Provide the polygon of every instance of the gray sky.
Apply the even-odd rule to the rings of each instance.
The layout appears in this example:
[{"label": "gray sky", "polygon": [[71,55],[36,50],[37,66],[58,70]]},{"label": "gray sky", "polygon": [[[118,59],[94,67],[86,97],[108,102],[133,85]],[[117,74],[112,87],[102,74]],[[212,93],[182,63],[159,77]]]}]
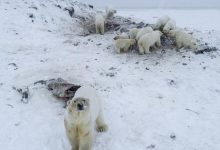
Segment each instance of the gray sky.
[{"label": "gray sky", "polygon": [[93,5],[98,8],[102,8],[107,5],[110,4],[114,6],[116,8],[220,8],[220,0],[80,0],[81,2],[85,2]]}]

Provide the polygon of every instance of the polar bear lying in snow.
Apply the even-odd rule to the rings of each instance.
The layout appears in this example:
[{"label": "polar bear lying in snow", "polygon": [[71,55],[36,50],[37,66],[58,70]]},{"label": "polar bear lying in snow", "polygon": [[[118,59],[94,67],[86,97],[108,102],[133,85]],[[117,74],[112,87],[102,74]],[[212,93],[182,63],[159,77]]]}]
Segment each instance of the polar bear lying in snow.
[{"label": "polar bear lying in snow", "polygon": [[176,28],[176,24],[175,20],[171,19],[165,24],[165,25],[163,29],[163,32],[166,33],[167,33],[171,30],[175,30]]},{"label": "polar bear lying in snow", "polygon": [[178,47],[179,49],[183,47],[185,48],[189,48],[195,50],[197,50],[198,49],[196,39],[193,38],[193,36],[183,31],[184,30],[176,29],[178,30],[173,30],[169,31],[168,36],[173,37],[175,38],[176,42],[177,49]]},{"label": "polar bear lying in snow", "polygon": [[150,47],[155,46],[155,43],[159,48],[161,45],[161,41],[160,36],[161,38],[162,32],[158,30],[157,31],[153,31],[150,33],[148,33],[144,35],[138,40],[139,54],[150,53]]},{"label": "polar bear lying in snow", "polygon": [[136,40],[134,39],[119,39],[115,40],[115,42],[116,52],[119,53],[122,51],[126,52],[127,51],[128,51],[130,47],[134,45],[136,42]]},{"label": "polar bear lying in snow", "polygon": [[104,34],[105,30],[105,20],[103,16],[101,15],[97,15],[95,19],[95,23],[96,33],[99,34]]},{"label": "polar bear lying in snow", "polygon": [[137,34],[136,39],[137,40],[139,40],[141,37],[142,36],[146,34],[147,33],[153,32],[153,29],[150,27],[146,27],[141,29],[140,30]]},{"label": "polar bear lying in snow", "polygon": [[161,30],[162,31],[167,22],[170,20],[170,17],[166,15],[158,19],[154,27],[154,30]]},{"label": "polar bear lying in snow", "polygon": [[104,122],[103,119],[101,101],[94,88],[83,86],[77,90],[73,99],[68,102],[67,107],[65,114],[64,122],[67,136],[69,140],[72,147],[72,150],[90,150],[92,149],[92,145],[94,138],[94,132],[95,127],[98,132],[102,132],[107,130],[107,126]]}]

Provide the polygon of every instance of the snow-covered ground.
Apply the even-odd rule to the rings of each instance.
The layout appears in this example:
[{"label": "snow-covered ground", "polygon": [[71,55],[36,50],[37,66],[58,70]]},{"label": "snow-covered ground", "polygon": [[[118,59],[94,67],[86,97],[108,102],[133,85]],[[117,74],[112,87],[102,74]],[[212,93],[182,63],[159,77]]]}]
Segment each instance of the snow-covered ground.
[{"label": "snow-covered ground", "polygon": [[[166,50],[164,54],[159,50],[155,50],[149,55],[141,56],[134,52],[122,54],[115,54],[113,40],[113,34],[107,33],[103,35],[78,36],[79,28],[69,14],[56,6],[56,0],[45,0],[44,2],[31,0],[18,1],[14,0],[1,0],[0,5],[0,84],[0,149],[9,150],[69,150],[70,146],[66,137],[63,123],[64,103],[54,98],[50,92],[46,90],[44,86],[31,86],[29,103],[25,104],[20,101],[21,97],[12,87],[22,87],[30,85],[39,80],[61,77],[72,83],[93,85],[98,91],[104,102],[104,114],[109,127],[109,132],[96,135],[94,150],[144,150],[148,149],[159,150],[220,150],[220,58],[219,51],[196,55],[190,51],[182,50],[177,53],[174,49]],[[163,14],[167,14],[176,19],[178,26],[185,27],[189,30],[196,31],[194,36],[220,49],[220,31],[219,10],[199,10],[195,11],[183,10],[136,10],[122,11],[118,10],[119,14],[145,20],[147,22],[152,23]],[[69,1],[61,1],[59,5],[68,6]]]}]

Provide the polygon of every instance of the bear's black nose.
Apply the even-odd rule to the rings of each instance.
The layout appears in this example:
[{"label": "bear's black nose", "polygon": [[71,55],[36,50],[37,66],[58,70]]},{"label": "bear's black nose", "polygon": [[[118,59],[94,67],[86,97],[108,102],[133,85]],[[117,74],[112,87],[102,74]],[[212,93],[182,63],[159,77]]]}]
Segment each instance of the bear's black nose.
[{"label": "bear's black nose", "polygon": [[83,110],[83,105],[81,104],[77,104],[78,111],[79,110]]}]

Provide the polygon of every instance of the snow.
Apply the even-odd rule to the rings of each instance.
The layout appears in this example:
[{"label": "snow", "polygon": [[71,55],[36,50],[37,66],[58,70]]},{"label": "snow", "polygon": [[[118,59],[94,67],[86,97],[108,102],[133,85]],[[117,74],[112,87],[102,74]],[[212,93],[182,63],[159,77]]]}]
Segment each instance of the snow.
[{"label": "snow", "polygon": [[104,0],[106,1],[100,0],[81,0],[81,2],[82,2],[94,5],[95,7],[102,8],[106,8],[104,7],[108,4],[110,4],[114,6],[119,9],[124,8],[133,8],[137,9],[144,8],[178,8],[185,9],[192,8],[196,9],[205,8],[214,8],[219,9],[220,5],[219,0],[208,0],[210,1],[204,0],[163,0],[141,0],[129,1],[129,2],[126,0]]},{"label": "snow", "polygon": [[[220,149],[220,110],[220,58],[219,51],[198,55],[186,50],[177,52],[173,49],[168,50],[164,53],[160,50],[155,50],[149,55],[140,56],[135,52],[117,54],[114,50],[113,39],[114,35],[108,32],[104,35],[91,35],[86,37],[78,36],[81,29],[69,15],[68,12],[56,7],[55,3],[68,7],[71,1],[61,2],[54,0],[37,1],[29,0],[19,1],[13,0],[9,1],[3,0],[0,4],[0,51],[0,58],[1,62],[0,73],[0,120],[1,124],[0,133],[0,148],[6,150],[21,150],[25,149],[36,150],[64,150],[71,149],[64,131],[63,119],[65,110],[63,101],[58,100],[43,86],[33,86],[34,81],[61,77],[74,84],[87,85],[93,85],[98,91],[104,102],[104,115],[110,131],[103,133],[97,133],[93,149],[100,150],[108,150],[112,149],[119,150],[132,150],[136,149],[141,150],[149,149],[160,150],[205,150],[209,149],[216,150]],[[167,14],[176,19],[177,26],[184,27],[190,31],[194,31],[194,36],[205,41],[212,46],[220,47],[220,34],[218,15],[220,10],[123,10],[119,10],[119,15],[128,16],[151,23],[163,14]],[[21,88],[30,85],[30,98],[28,104],[20,102],[21,96],[11,88],[14,86]],[[30,14],[34,15],[35,19],[29,18]],[[17,67],[11,65],[9,63],[16,63]],[[29,7],[36,6],[37,10]]]}]

